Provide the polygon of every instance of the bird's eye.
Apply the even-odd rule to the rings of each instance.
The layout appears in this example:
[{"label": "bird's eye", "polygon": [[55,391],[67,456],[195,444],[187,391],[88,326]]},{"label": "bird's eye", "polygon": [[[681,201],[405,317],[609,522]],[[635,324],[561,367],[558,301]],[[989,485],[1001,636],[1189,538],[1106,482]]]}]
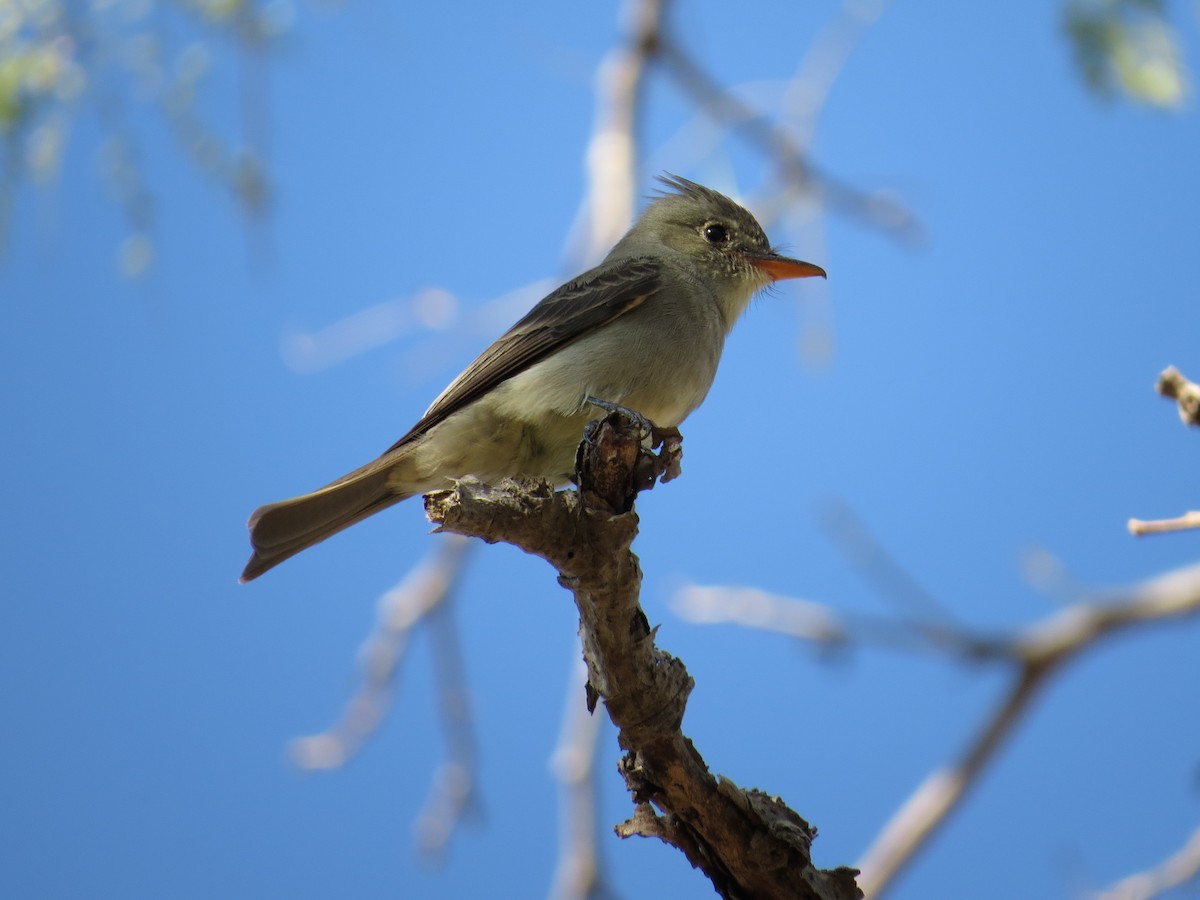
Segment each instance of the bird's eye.
[{"label": "bird's eye", "polygon": [[703,228],[703,237],[711,244],[718,245],[726,243],[729,238],[728,230],[724,225],[717,223],[710,223]]}]

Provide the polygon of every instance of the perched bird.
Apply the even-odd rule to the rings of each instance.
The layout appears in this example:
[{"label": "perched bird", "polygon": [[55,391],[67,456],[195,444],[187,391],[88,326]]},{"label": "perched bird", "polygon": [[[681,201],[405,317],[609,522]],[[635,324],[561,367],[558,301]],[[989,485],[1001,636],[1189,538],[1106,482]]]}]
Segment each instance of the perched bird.
[{"label": "perched bird", "polygon": [[248,520],[253,553],[240,579],[248,582],[297,553],[403,499],[449,486],[450,481],[471,474],[487,482],[518,475],[541,477],[561,485],[569,480],[585,423],[598,415],[590,397],[633,410],[663,429],[677,426],[703,401],[715,377],[725,338],[755,292],[778,280],[826,274],[820,267],[775,253],[758,222],[747,210],[716,191],[676,176],[660,178],[666,188],[600,264],[552,292],[488,348],[448,386],[413,427],[379,458],[309,494],[259,507]]}]

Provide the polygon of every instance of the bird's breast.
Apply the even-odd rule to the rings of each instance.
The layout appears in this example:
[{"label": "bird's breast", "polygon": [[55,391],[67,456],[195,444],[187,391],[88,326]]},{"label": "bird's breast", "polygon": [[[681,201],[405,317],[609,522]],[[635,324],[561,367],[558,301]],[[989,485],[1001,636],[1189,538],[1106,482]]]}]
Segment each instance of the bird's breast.
[{"label": "bird's breast", "polygon": [[[578,413],[589,396],[627,406],[662,426],[676,426],[703,401],[715,377],[724,341],[724,330],[716,309],[681,309],[670,303],[656,304],[657,298],[560,350],[509,381],[512,398],[518,407],[536,398],[534,405],[563,416]],[[588,417],[595,417],[595,410],[588,410]]]}]

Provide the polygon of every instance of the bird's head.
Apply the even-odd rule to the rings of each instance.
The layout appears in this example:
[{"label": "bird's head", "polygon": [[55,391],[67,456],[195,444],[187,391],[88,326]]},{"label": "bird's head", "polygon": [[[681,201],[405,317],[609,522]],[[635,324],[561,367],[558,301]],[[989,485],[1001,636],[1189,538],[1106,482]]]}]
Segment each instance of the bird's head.
[{"label": "bird's head", "polygon": [[645,256],[666,255],[711,286],[735,318],[756,291],[778,280],[827,275],[818,265],[781,255],[773,249],[761,226],[750,212],[723,194],[679,176],[664,176],[659,179],[667,189],[651,203],[637,223],[614,249],[612,256]]}]

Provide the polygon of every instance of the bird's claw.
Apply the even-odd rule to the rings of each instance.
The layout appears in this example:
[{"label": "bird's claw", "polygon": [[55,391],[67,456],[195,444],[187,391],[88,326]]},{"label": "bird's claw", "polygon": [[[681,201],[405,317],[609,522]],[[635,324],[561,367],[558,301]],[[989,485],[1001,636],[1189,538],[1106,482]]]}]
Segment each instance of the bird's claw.
[{"label": "bird's claw", "polygon": [[[656,429],[653,423],[637,411],[628,408],[614,402],[604,400],[587,395],[585,402],[601,409],[608,413],[620,413],[637,424],[642,433],[642,439],[652,436]],[[657,447],[657,443],[651,446]]]},{"label": "bird's claw", "polygon": [[[642,472],[640,479],[644,490],[652,487],[655,480],[667,482],[679,477],[681,473],[682,445],[682,436],[677,427],[660,427],[638,412],[611,401],[588,396],[584,401],[610,414],[618,413],[638,426],[643,450],[643,459],[639,466]],[[595,444],[594,439],[602,420],[592,420],[585,426],[584,439],[590,446]]]},{"label": "bird's claw", "polygon": [[651,434],[651,449],[657,449],[661,447],[658,457],[663,466],[662,472],[659,480],[664,483],[673,480],[681,475],[682,444],[682,436],[677,427],[659,428],[655,426]]}]

